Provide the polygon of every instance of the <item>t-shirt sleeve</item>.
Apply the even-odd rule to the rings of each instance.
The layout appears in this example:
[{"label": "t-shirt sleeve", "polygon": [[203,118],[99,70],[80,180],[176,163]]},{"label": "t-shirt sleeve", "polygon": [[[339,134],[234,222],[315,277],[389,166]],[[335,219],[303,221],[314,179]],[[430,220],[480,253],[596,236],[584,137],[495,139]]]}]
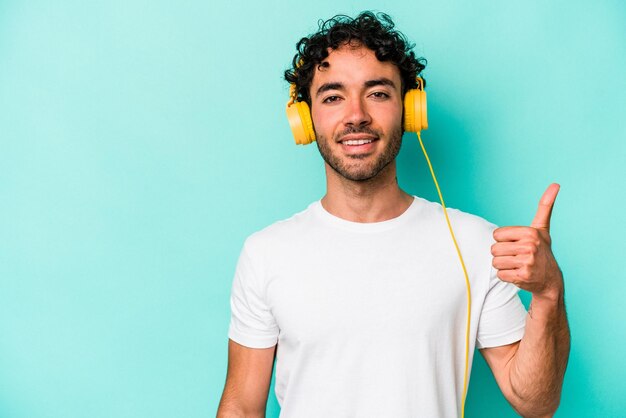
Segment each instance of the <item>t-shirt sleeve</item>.
[{"label": "t-shirt sleeve", "polygon": [[518,341],[523,337],[526,318],[526,311],[522,303],[518,294],[519,289],[513,284],[501,281],[497,276],[497,271],[491,267],[490,288],[486,296],[485,301],[480,316],[477,336],[476,347],[480,349],[505,345]]},{"label": "t-shirt sleeve", "polygon": [[266,348],[274,346],[277,342],[279,329],[265,299],[264,283],[261,269],[253,261],[245,244],[238,262],[233,282],[230,301],[231,309],[231,320],[229,330],[229,338],[242,345],[252,348]]}]

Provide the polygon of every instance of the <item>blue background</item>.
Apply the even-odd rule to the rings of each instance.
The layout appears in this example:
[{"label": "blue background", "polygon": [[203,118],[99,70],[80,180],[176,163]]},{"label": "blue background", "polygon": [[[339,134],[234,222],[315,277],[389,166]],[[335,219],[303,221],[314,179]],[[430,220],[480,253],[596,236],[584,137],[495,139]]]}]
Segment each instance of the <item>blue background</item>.
[{"label": "blue background", "polygon": [[[572,348],[559,417],[624,417],[625,331],[624,235],[626,108],[626,5],[621,1],[369,1],[323,0],[312,2],[154,1],[0,1],[0,417],[214,417],[225,378],[231,278],[243,240],[250,233],[302,209],[325,192],[323,164],[315,146],[295,147],[283,112],[289,88],[281,78],[293,55],[296,40],[316,29],[318,18],[370,9],[388,12],[427,60],[430,129],[423,134],[449,206],[475,213],[501,225],[529,224],[544,188],[553,180],[563,185],[553,215],[553,246],[565,276],[567,304],[572,331]],[[514,417],[481,357],[475,358],[467,409],[467,417]],[[436,194],[414,136],[407,134],[399,160],[399,181],[408,192],[435,200]],[[279,414],[273,392],[267,405],[270,418]]]}]

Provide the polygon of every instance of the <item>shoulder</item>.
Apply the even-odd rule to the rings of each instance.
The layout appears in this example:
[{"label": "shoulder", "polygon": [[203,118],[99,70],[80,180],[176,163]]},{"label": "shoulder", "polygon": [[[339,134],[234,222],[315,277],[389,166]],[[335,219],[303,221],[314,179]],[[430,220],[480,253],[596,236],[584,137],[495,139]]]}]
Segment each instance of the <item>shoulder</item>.
[{"label": "shoulder", "polygon": [[315,217],[314,213],[319,202],[317,201],[312,203],[305,209],[285,219],[277,221],[270,225],[262,229],[251,234],[246,240],[244,244],[244,250],[250,252],[259,253],[263,253],[270,249],[276,248],[276,246],[285,245],[290,243],[294,244],[300,239],[304,239],[306,231],[310,229]]},{"label": "shoulder", "polygon": [[454,222],[458,224],[463,232],[469,234],[470,236],[485,237],[491,242],[493,239],[493,232],[497,227],[496,225],[485,219],[479,216],[456,209],[449,209],[449,217],[454,220]]},{"label": "shoulder", "polygon": [[[458,225],[459,227],[472,232],[491,232],[498,226],[481,217],[455,208],[448,207],[447,210],[448,215],[451,221]],[[443,208],[439,202],[433,202],[417,197],[416,198],[416,202],[420,211],[420,216],[434,218],[444,218]]]},{"label": "shoulder", "polygon": [[[447,208],[447,213],[454,233],[460,244],[466,247],[477,247],[483,249],[490,246],[493,242],[493,231],[498,227],[482,217],[454,208]],[[437,225],[437,232],[449,231],[443,209],[440,203],[430,201],[416,197],[419,213],[419,219],[432,225]],[[450,232],[445,232],[441,236],[448,236]]]}]

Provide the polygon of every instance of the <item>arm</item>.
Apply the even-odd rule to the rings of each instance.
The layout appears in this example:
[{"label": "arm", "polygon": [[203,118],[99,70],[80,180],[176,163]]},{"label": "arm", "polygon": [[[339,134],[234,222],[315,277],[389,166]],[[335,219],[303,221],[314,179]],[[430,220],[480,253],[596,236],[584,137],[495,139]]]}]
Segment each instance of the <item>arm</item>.
[{"label": "arm", "polygon": [[276,346],[263,349],[248,348],[229,339],[228,364],[227,378],[217,413],[217,418],[260,417],[265,417],[265,412],[273,365]]},{"label": "arm", "polygon": [[481,352],[489,365],[504,395],[518,413],[526,417],[537,417],[552,416],[559,404],[562,385],[570,348],[570,338],[564,303],[564,292],[563,277],[552,252],[549,225],[551,211],[559,189],[557,185],[551,185],[544,194],[531,227],[504,227],[493,232],[497,243],[492,246],[493,264],[498,270],[498,277],[532,293],[532,299],[526,323],[524,336],[521,341],[506,346],[483,349]]},{"label": "arm", "polygon": [[482,349],[481,353],[492,370],[497,382],[505,397],[517,412],[524,417],[537,417],[552,416],[559,404],[562,384],[569,354],[570,338],[562,295],[558,301],[540,301],[539,298],[533,297],[525,329],[525,334],[521,341],[504,346]]}]

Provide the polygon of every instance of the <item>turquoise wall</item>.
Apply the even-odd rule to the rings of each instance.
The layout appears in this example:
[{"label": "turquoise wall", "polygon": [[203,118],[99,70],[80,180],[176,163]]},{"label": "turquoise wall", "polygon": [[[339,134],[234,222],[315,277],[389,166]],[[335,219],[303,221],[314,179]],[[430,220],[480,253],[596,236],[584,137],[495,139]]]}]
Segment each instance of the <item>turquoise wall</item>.
[{"label": "turquoise wall", "polygon": [[[558,417],[624,417],[625,329],[624,237],[626,110],[626,5],[621,1],[368,1],[324,0],[295,3],[284,1],[248,2],[226,1],[0,1],[0,418],[214,417],[225,378],[230,285],[238,253],[247,234],[293,213],[324,194],[323,165],[316,148],[293,146],[284,113],[288,88],[281,78],[300,37],[314,30],[318,19],[368,9],[386,11],[416,45],[417,53],[427,58],[430,129],[423,134],[449,204],[504,225],[529,223],[544,188],[554,180],[563,185],[553,215],[553,246],[565,275],[567,304],[572,331],[572,351]],[[468,417],[513,417],[481,358],[476,359],[466,412]],[[435,192],[415,138],[407,135],[399,160],[399,179],[405,190],[434,200]],[[268,416],[277,417],[278,407],[272,394]]]}]

